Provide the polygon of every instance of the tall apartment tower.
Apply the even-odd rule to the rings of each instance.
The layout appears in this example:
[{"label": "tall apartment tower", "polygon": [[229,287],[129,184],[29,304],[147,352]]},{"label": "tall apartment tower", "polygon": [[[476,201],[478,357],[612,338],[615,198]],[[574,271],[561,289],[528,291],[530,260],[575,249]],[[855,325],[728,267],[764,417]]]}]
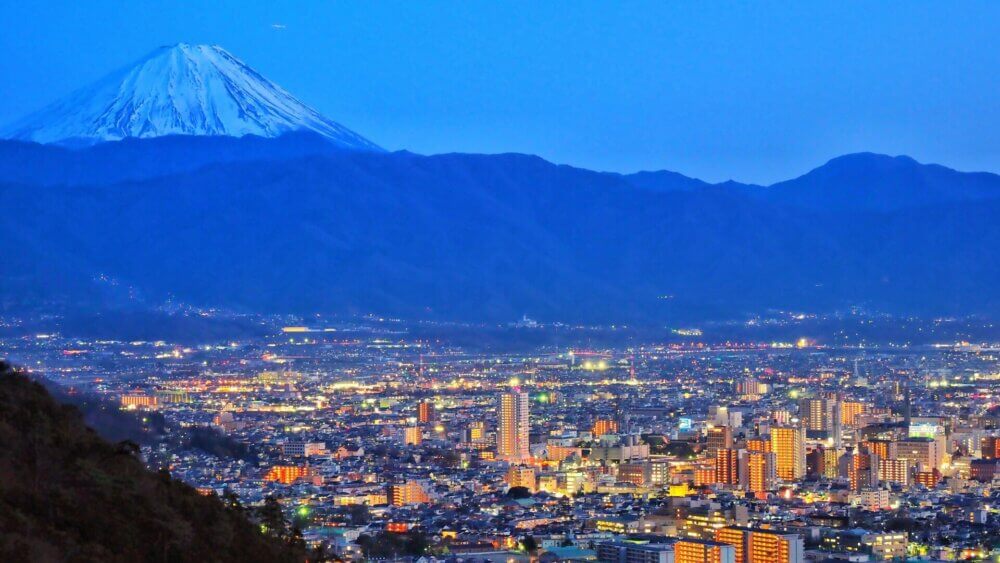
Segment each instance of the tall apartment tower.
[{"label": "tall apartment tower", "polygon": [[775,467],[777,475],[780,479],[789,481],[802,479],[806,474],[806,461],[805,430],[799,427],[787,426],[779,426],[771,428],[771,442],[772,450],[775,455]]},{"label": "tall apartment tower", "polygon": [[756,494],[762,494],[774,489],[777,479],[775,459],[775,454],[770,452],[758,451],[747,452],[747,481],[746,485],[747,491]]},{"label": "tall apartment tower", "polygon": [[434,405],[431,401],[421,401],[418,405],[418,421],[423,424],[434,422],[436,419]]},{"label": "tall apartment tower", "polygon": [[510,461],[522,461],[530,458],[529,443],[530,420],[529,415],[529,401],[528,394],[516,386],[511,391],[503,393],[500,398],[498,413],[498,420],[497,443],[499,458]]},{"label": "tall apartment tower", "polygon": [[833,447],[840,447],[841,443],[842,423],[842,406],[838,396],[803,399],[799,405],[800,416],[806,429],[808,438],[831,439]]}]

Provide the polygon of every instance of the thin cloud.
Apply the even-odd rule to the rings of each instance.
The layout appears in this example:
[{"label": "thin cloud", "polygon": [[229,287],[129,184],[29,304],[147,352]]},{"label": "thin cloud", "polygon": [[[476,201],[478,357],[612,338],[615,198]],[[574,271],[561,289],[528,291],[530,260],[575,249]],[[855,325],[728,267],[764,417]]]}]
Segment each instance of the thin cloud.
[{"label": "thin cloud", "polygon": [[270,27],[275,30],[282,31],[280,30],[284,30],[288,27],[284,24],[280,23],[272,23]]}]

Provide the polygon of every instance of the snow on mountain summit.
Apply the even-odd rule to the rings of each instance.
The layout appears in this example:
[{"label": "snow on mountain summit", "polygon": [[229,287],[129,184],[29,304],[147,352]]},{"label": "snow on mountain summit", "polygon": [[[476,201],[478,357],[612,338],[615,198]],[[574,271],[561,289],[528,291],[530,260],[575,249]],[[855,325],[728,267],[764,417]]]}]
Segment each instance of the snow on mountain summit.
[{"label": "snow on mountain summit", "polygon": [[341,125],[326,118],[254,70],[219,46],[181,44],[157,49],[130,66],[115,72],[6,128],[0,133],[1,137],[46,143],[95,142],[169,135],[277,136],[290,131],[309,130],[324,136],[343,148],[362,150],[381,150],[377,145]]}]

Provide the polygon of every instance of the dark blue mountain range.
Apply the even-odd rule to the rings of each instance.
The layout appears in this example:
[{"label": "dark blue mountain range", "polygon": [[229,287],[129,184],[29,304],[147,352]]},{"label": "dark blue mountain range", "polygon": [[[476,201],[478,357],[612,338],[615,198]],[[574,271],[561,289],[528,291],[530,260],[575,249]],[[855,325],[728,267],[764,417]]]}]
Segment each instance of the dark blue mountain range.
[{"label": "dark blue mountain range", "polygon": [[731,182],[713,185],[667,171],[623,175],[584,170],[525,155],[418,154],[345,151],[316,134],[294,133],[271,139],[173,136],[103,143],[80,149],[13,141],[0,141],[0,256],[0,306],[3,310],[143,308],[171,301],[249,311],[377,313],[416,318],[504,321],[526,314],[544,320],[656,323],[687,318],[731,318],[773,309],[833,312],[856,306],[900,314],[995,316],[1000,310],[1000,175],[964,173],[902,157],[862,154],[842,156],[798,178],[766,187]]}]

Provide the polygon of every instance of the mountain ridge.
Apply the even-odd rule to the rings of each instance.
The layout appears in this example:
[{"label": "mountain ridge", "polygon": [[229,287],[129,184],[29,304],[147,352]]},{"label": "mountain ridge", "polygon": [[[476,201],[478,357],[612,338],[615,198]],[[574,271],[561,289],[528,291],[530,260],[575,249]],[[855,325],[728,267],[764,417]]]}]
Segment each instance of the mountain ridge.
[{"label": "mountain ridge", "polygon": [[129,65],[113,72],[24,118],[9,125],[0,132],[2,137],[46,143],[81,144],[135,138],[157,137],[171,134],[244,136],[249,134],[271,137],[298,130],[309,130],[322,135],[343,148],[358,150],[383,150],[369,140],[320,114],[219,46],[179,44],[156,49]]},{"label": "mountain ridge", "polygon": [[[660,323],[666,319],[741,318],[767,310],[841,311],[858,307],[903,314],[1000,314],[1000,260],[993,251],[1000,243],[1000,175],[965,173],[900,157],[863,153],[839,156],[799,176],[764,187],[731,180],[715,184],[668,170],[629,173],[597,172],[518,153],[421,155],[404,151],[390,153],[324,117],[217,46],[178,45],[157,50],[13,127],[12,136],[36,142],[0,141],[0,208],[15,211],[0,219],[0,311],[40,310],[51,306],[94,314],[108,308],[153,308],[168,302],[246,311],[376,313],[418,318],[504,321],[527,313],[541,320]],[[82,137],[89,142],[71,149],[61,145]]]},{"label": "mountain ridge", "polygon": [[[542,320],[662,322],[666,319],[745,316],[768,309],[830,311],[862,306],[878,311],[929,314],[970,314],[1000,310],[994,288],[1000,281],[1000,270],[991,248],[1000,243],[998,199],[903,205],[889,210],[814,208],[772,201],[741,189],[654,190],[636,187],[624,176],[553,164],[534,156],[317,151],[278,159],[231,160],[124,181],[66,185],[6,184],[0,165],[0,207],[21,210],[19,222],[0,226],[0,248],[18,277],[1,274],[8,311],[61,295],[58,301],[87,307],[150,306],[165,300],[250,311],[375,313],[417,318],[500,321],[527,313]],[[104,144],[110,153],[145,147],[162,156],[163,140]],[[281,139],[265,139],[262,154]]]}]

